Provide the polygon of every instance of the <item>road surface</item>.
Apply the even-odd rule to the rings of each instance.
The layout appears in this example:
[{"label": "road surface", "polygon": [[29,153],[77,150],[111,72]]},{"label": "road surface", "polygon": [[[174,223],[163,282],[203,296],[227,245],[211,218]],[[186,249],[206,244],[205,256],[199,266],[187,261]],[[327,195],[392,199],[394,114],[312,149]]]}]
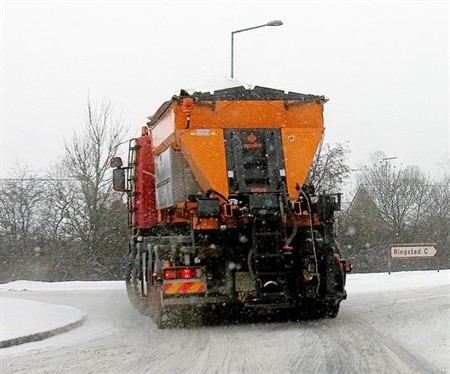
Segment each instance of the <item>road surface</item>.
[{"label": "road surface", "polygon": [[441,346],[443,340],[448,344],[449,331],[434,331],[432,323],[427,330],[427,322],[438,311],[448,313],[449,306],[448,286],[398,291],[380,294],[372,292],[349,295],[349,299],[342,303],[339,316],[335,319],[308,321],[284,321],[248,323],[227,326],[218,324],[210,326],[193,325],[189,327],[158,330],[148,317],[140,315],[131,308],[124,291],[58,291],[8,292],[4,297],[16,297],[72,306],[85,312],[88,318],[84,326],[60,336],[48,339],[46,343],[31,343],[23,347],[1,349],[1,373],[240,373],[374,373],[378,372],[395,373],[444,373],[450,371],[447,357],[439,359],[416,346],[421,334],[436,334],[436,344]]}]

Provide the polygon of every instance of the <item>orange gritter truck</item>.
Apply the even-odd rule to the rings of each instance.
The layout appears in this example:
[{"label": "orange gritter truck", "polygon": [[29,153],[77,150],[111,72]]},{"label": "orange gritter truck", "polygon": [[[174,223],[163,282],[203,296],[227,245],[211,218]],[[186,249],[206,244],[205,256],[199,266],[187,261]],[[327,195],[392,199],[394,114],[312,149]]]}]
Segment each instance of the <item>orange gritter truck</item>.
[{"label": "orange gritter truck", "polygon": [[341,257],[334,230],[334,212],[340,209],[340,194],[315,194],[313,186],[307,185],[308,175],[324,132],[323,115],[324,97],[283,91],[261,87],[247,88],[240,86],[209,92],[188,92],[183,90],[161,106],[142,129],[142,136],[130,141],[128,165],[124,166],[119,156],[112,159],[114,190],[127,192],[130,232],[128,269],[126,277],[127,291],[132,304],[142,312],[149,313],[159,328],[165,327],[175,311],[197,309],[220,310],[226,314],[240,313],[244,309],[263,310],[288,309],[299,316],[337,317],[341,300],[346,298],[345,284],[346,274],[351,269]]}]

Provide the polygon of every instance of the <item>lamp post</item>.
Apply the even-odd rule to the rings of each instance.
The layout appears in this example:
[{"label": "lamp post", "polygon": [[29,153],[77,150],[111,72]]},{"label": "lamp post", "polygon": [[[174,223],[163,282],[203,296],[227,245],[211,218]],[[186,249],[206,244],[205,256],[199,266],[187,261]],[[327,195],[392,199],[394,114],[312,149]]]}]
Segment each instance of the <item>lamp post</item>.
[{"label": "lamp post", "polygon": [[268,22],[265,24],[251,27],[234,31],[231,32],[231,78],[235,77],[234,76],[234,34],[251,30],[268,26],[280,26],[284,23],[280,20],[275,20]]}]

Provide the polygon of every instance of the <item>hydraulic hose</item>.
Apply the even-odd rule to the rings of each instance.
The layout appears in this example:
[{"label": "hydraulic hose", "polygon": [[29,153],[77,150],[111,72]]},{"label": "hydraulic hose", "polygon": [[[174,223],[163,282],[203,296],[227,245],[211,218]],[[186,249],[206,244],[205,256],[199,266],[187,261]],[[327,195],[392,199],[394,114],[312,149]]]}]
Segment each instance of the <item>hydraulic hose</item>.
[{"label": "hydraulic hose", "polygon": [[212,193],[221,198],[226,202],[230,201],[222,194],[215,190],[211,188],[210,187],[206,193],[207,197],[208,196]]},{"label": "hydraulic hose", "polygon": [[296,236],[298,232],[298,223],[294,213],[288,201],[288,197],[286,189],[286,186],[284,182],[282,182],[283,194],[285,202],[286,207],[289,213],[293,223],[293,229],[291,235],[287,239],[285,243],[285,246],[289,247],[291,243],[294,239]]},{"label": "hydraulic hose", "polygon": [[313,227],[313,220],[312,211],[308,197],[305,193],[302,188],[300,188],[300,192],[306,200],[308,212],[309,212],[310,232],[312,243],[314,257],[317,274],[318,282],[317,286],[316,293],[319,294],[319,289],[321,281],[320,279],[320,275],[318,269],[318,261],[316,249],[315,244],[314,232]]}]

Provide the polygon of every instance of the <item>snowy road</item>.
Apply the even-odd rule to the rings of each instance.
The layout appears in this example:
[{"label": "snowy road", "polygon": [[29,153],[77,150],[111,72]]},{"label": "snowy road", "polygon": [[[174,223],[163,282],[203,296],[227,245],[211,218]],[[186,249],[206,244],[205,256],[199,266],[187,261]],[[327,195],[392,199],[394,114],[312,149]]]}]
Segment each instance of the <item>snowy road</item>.
[{"label": "snowy road", "polygon": [[[372,279],[378,285],[370,289],[351,286],[364,276],[356,275],[349,282],[349,299],[343,302],[339,316],[335,319],[295,322],[289,321],[221,326],[203,326],[178,329],[157,330],[147,317],[140,315],[131,308],[123,290],[99,291],[58,291],[8,292],[7,296],[72,306],[85,312],[89,318],[83,327],[43,342],[2,349],[1,372],[6,373],[368,373],[448,373],[450,369],[448,354],[450,343],[450,287],[446,282],[422,287],[407,286],[408,279],[402,279],[403,289],[384,289],[382,280]],[[394,275],[384,281],[391,282],[396,279]]]}]

